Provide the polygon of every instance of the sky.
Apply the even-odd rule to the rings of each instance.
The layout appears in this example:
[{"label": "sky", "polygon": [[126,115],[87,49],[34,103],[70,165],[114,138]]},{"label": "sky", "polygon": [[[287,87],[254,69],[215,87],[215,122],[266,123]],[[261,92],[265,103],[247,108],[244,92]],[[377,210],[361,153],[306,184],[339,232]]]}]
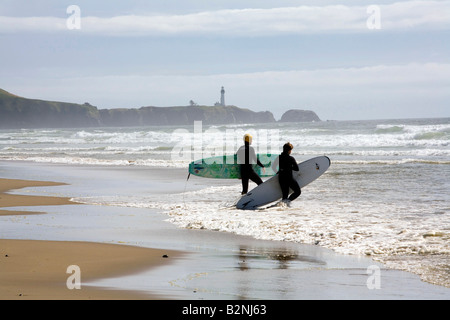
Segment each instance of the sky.
[{"label": "sky", "polygon": [[450,1],[399,1],[393,0],[347,1],[325,0],[305,1],[283,0],[212,0],[129,0],[69,0],[0,0],[0,88],[23,97],[66,102],[89,103],[100,108],[138,108],[144,106],[184,106],[191,100],[201,105],[211,105],[220,100],[220,89],[224,85],[226,104],[258,111],[271,111],[277,120],[288,109],[314,110],[322,120],[351,120],[438,117],[450,117]]}]

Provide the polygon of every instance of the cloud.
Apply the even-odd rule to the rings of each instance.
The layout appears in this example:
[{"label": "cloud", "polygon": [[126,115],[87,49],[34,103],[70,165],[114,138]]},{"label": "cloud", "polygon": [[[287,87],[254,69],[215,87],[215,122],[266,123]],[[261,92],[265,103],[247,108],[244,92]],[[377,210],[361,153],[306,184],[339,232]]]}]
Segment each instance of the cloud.
[{"label": "cloud", "polygon": [[[116,36],[159,36],[182,35],[214,35],[237,36],[261,36],[287,34],[303,34],[347,32],[352,33],[370,31],[367,25],[368,20],[378,14],[381,30],[401,30],[415,28],[438,29],[450,29],[450,1],[406,1],[373,7],[336,5],[320,6],[306,6],[260,9],[242,9],[207,11],[187,14],[167,15],[126,15],[110,17],[103,17],[83,16],[83,7],[80,13],[80,29],[75,31],[84,34]],[[0,33],[27,32],[53,32],[68,31],[67,19],[73,16],[69,13],[64,18],[50,17],[33,17],[29,18],[15,17],[0,17]]]}]

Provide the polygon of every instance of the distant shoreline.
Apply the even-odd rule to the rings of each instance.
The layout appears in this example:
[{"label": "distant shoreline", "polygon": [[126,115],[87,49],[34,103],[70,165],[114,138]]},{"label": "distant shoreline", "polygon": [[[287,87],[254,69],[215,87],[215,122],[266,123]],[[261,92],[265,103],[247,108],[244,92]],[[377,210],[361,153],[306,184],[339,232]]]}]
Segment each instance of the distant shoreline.
[{"label": "distant shoreline", "polygon": [[[262,111],[256,112],[249,109],[231,105],[221,106],[201,106],[197,105],[164,107],[148,106],[137,108],[100,109],[88,103],[80,104],[23,98],[0,89],[0,129],[45,128],[69,128],[92,127],[133,127],[153,125],[186,125],[191,124],[195,121],[202,121],[205,125],[260,123],[271,123],[278,122],[270,111]],[[291,109],[282,116],[280,122],[308,122],[321,121],[314,111]]]}]

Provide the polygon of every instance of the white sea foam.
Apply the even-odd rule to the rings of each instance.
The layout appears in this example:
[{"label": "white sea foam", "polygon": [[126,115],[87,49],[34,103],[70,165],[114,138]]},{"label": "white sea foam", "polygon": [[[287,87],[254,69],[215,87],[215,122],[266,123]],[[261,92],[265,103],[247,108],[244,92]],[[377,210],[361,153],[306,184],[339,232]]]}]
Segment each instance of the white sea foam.
[{"label": "white sea foam", "polygon": [[[169,206],[160,204],[168,213],[172,222],[184,228],[191,228],[217,230],[252,236],[259,239],[290,241],[322,245],[343,253],[354,254],[389,255],[397,254],[428,253],[450,254],[450,231],[448,224],[443,226],[443,214],[433,213],[426,220],[415,218],[416,213],[421,214],[423,209],[412,205],[399,208],[397,204],[356,203],[347,199],[342,201],[328,200],[326,196],[310,195],[321,190],[303,190],[308,194],[298,201],[293,202],[290,208],[275,206],[270,206],[254,211],[244,211],[233,208],[233,196],[223,203],[224,196],[237,193],[239,187],[213,187],[185,195],[190,201]],[[432,241],[426,237],[430,234],[436,234]]]},{"label": "white sea foam", "polygon": [[[247,211],[235,209],[234,205],[239,197],[240,184],[229,186],[216,186],[194,191],[189,191],[179,195],[138,197],[91,199],[78,199],[88,203],[143,208],[161,209],[169,216],[168,220],[181,228],[194,229],[205,229],[238,234],[266,240],[281,241],[289,241],[323,246],[344,254],[361,255],[368,255],[395,268],[405,269],[429,277],[429,270],[425,270],[427,257],[447,257],[447,263],[450,255],[450,223],[448,203],[410,203],[386,202],[384,198],[368,202],[363,199],[359,201],[348,197],[338,198],[332,195],[335,191],[327,187],[326,183],[311,184],[303,190],[303,195],[289,207],[272,204],[257,210]],[[405,259],[392,259],[405,256],[412,257],[413,263],[405,263]],[[418,261],[413,257],[424,258]],[[445,285],[450,286],[449,281]]]}]

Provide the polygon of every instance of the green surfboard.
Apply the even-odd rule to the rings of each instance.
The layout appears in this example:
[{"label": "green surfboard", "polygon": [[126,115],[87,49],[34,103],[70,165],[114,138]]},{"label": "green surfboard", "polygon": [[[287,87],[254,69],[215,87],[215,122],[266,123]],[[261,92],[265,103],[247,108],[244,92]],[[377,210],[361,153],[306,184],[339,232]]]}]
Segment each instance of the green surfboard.
[{"label": "green surfboard", "polygon": [[[232,155],[228,155],[212,157],[194,161],[189,164],[189,173],[200,177],[222,179],[240,179],[240,166],[237,159],[237,154]],[[275,175],[275,173],[272,169],[271,166],[273,162],[278,156],[278,154],[257,154],[257,157],[264,166],[265,171],[259,166],[255,164],[253,166],[256,173],[261,177],[269,177]]]}]

